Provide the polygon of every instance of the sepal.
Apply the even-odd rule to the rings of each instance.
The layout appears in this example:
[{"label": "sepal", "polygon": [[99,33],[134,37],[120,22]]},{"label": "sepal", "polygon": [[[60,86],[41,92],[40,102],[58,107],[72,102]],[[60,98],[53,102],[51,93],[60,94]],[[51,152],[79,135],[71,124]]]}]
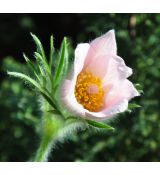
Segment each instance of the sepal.
[{"label": "sepal", "polygon": [[106,129],[114,131],[116,129],[114,128],[113,127],[109,125],[104,123],[91,120],[86,120],[86,121],[89,125],[93,127],[102,129]]}]

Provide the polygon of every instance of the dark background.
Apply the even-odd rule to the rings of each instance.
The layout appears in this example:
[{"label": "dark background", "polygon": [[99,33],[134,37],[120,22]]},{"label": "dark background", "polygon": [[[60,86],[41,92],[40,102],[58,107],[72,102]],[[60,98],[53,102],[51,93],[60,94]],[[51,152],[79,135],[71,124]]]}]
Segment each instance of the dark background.
[{"label": "dark background", "polygon": [[19,79],[9,78],[6,74],[6,70],[22,72],[27,69],[22,54],[23,52],[32,57],[35,47],[29,32],[31,32],[39,36],[47,52],[49,45],[49,38],[52,33],[54,37],[55,48],[59,49],[62,40],[64,36],[69,37],[73,50],[79,42],[87,42],[104,33],[113,28],[115,29],[118,48],[118,53],[125,61],[127,65],[133,68],[134,73],[130,79],[135,83],[140,83],[144,92],[142,96],[133,100],[133,101],[143,106],[139,109],[135,110],[131,113],[126,113],[122,114],[111,124],[116,128],[116,132],[91,133],[87,131],[80,132],[72,136],[67,142],[58,145],[49,161],[159,161],[160,155],[160,115],[159,117],[160,109],[160,41],[160,14],[0,14],[0,161],[28,161],[34,155],[39,143],[39,131],[40,133],[39,123],[41,115],[39,108],[36,94],[32,91]]}]

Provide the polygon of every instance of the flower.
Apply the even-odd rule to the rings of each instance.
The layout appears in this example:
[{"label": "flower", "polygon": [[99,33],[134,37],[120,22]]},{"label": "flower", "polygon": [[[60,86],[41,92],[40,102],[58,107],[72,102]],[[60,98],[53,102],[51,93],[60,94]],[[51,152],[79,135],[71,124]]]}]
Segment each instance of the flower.
[{"label": "flower", "polygon": [[78,45],[75,51],[75,57],[74,61],[73,70],[71,73],[71,78],[65,80],[63,86],[62,90],[63,96],[62,100],[68,109],[81,117],[89,119],[98,120],[104,120],[112,117],[119,113],[124,112],[128,107],[128,101],[132,98],[140,95],[132,83],[127,79],[132,73],[132,69],[126,66],[123,59],[117,55],[117,49],[115,35],[114,30],[110,30],[105,34],[97,38],[90,43],[83,43]]}]

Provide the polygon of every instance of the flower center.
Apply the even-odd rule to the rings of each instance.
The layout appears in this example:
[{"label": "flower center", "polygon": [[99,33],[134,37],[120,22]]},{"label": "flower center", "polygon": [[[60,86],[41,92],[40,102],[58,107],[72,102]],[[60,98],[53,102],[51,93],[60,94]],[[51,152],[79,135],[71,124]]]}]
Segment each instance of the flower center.
[{"label": "flower center", "polygon": [[75,96],[78,102],[79,103],[86,109],[93,112],[98,112],[104,105],[104,97],[105,93],[102,87],[102,81],[100,78],[95,76],[91,73],[87,71],[83,71],[78,75],[75,88]]}]

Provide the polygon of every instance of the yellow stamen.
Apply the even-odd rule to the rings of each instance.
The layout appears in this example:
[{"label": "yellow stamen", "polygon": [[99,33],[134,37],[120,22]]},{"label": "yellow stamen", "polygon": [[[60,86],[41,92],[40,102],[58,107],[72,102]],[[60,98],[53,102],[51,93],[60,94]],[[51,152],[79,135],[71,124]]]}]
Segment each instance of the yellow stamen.
[{"label": "yellow stamen", "polygon": [[91,72],[87,71],[83,71],[78,75],[75,88],[75,96],[78,102],[79,103],[86,109],[93,112],[97,112],[101,110],[103,108],[104,104],[104,97],[105,93],[103,88],[102,87],[102,80],[98,77],[93,75]]}]

